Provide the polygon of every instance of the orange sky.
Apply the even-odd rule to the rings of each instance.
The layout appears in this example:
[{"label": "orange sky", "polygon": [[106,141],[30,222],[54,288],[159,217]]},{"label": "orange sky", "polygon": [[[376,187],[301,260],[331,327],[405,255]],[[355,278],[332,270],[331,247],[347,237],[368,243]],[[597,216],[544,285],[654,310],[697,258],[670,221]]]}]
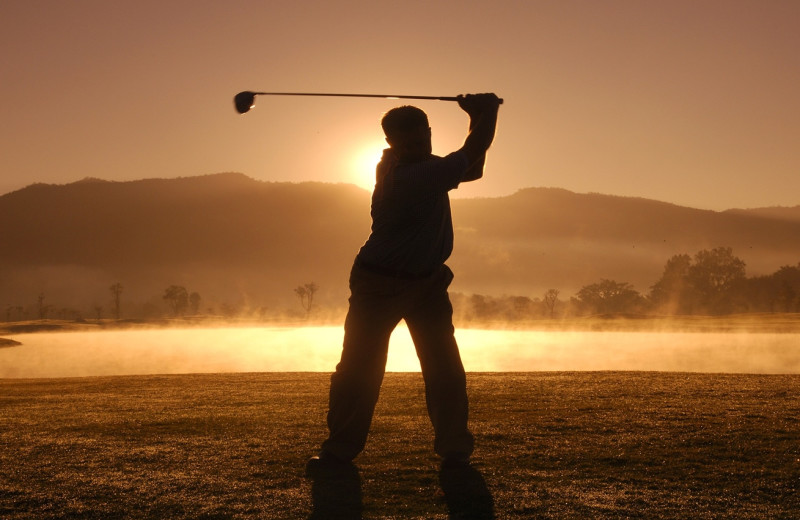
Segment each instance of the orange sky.
[{"label": "orange sky", "polygon": [[[554,186],[576,191],[638,196],[709,209],[800,204],[800,2],[795,0],[465,1],[216,1],[3,0],[0,4],[0,114],[0,194],[37,182],[68,183],[89,176],[113,180],[189,176],[235,170],[261,180],[312,180],[366,184],[382,144],[378,118],[397,101],[336,98],[261,98],[252,113],[239,117],[232,108],[232,95],[241,90],[449,95],[493,90],[506,100],[484,180],[459,189],[459,196],[505,195],[527,186]],[[461,145],[468,120],[453,102],[417,102],[431,116],[435,152],[446,153]]]}]

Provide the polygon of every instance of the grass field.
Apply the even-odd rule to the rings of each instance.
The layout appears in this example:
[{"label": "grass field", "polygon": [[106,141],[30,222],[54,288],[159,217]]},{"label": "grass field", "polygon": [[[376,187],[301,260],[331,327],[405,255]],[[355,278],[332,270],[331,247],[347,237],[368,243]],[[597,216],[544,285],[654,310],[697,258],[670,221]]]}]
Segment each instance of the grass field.
[{"label": "grass field", "polygon": [[144,376],[33,380],[0,379],[0,519],[56,518],[232,518],[287,519],[310,518],[509,518],[800,519],[800,376],[721,375],[635,372],[469,374],[471,425],[478,441],[472,471],[455,474],[440,472],[432,448],[432,434],[425,410],[420,374],[387,374],[367,450],[356,461],[359,472],[339,479],[305,479],[304,464],[324,437],[328,374],[294,373]]}]

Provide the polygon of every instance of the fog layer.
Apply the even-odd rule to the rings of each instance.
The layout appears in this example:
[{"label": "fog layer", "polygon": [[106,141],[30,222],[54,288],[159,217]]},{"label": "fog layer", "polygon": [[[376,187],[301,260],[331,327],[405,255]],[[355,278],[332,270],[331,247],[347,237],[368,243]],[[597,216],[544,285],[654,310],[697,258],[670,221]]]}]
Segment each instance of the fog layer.
[{"label": "fog layer", "polygon": [[[0,349],[0,378],[39,378],[180,373],[256,372],[306,371],[332,372],[341,353],[342,327],[305,327],[300,328],[240,328],[143,330],[26,334],[15,337],[23,346]],[[800,374],[800,338],[798,334],[753,333],[601,332],[503,331],[467,329],[456,331],[467,372],[636,370],[641,371],[789,374]],[[419,371],[419,365],[407,329],[399,327],[392,336],[387,371]]]}]

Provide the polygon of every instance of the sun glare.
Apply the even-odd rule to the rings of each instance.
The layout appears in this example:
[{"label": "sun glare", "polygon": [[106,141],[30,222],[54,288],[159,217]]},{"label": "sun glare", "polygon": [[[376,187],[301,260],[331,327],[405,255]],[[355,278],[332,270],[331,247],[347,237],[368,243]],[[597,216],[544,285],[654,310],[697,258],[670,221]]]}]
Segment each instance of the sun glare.
[{"label": "sun glare", "polygon": [[382,148],[378,145],[373,145],[371,142],[369,146],[364,146],[357,151],[352,157],[350,166],[352,182],[362,188],[372,191],[375,183],[375,168],[381,157],[382,153]]}]

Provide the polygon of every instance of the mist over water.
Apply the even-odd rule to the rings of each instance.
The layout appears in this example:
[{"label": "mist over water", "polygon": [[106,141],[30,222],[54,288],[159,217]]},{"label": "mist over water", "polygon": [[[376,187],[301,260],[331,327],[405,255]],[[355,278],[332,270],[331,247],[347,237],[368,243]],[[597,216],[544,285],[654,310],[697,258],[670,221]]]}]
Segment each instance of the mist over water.
[{"label": "mist over water", "polygon": [[[341,325],[336,327],[165,329],[24,334],[13,337],[23,346],[0,349],[0,378],[35,378],[186,373],[313,371],[332,372],[340,356],[343,331]],[[654,371],[800,374],[800,335],[782,333],[603,332],[458,329],[456,333],[467,372],[628,370]],[[401,325],[392,336],[387,371],[419,371],[419,364],[407,329]]]}]

